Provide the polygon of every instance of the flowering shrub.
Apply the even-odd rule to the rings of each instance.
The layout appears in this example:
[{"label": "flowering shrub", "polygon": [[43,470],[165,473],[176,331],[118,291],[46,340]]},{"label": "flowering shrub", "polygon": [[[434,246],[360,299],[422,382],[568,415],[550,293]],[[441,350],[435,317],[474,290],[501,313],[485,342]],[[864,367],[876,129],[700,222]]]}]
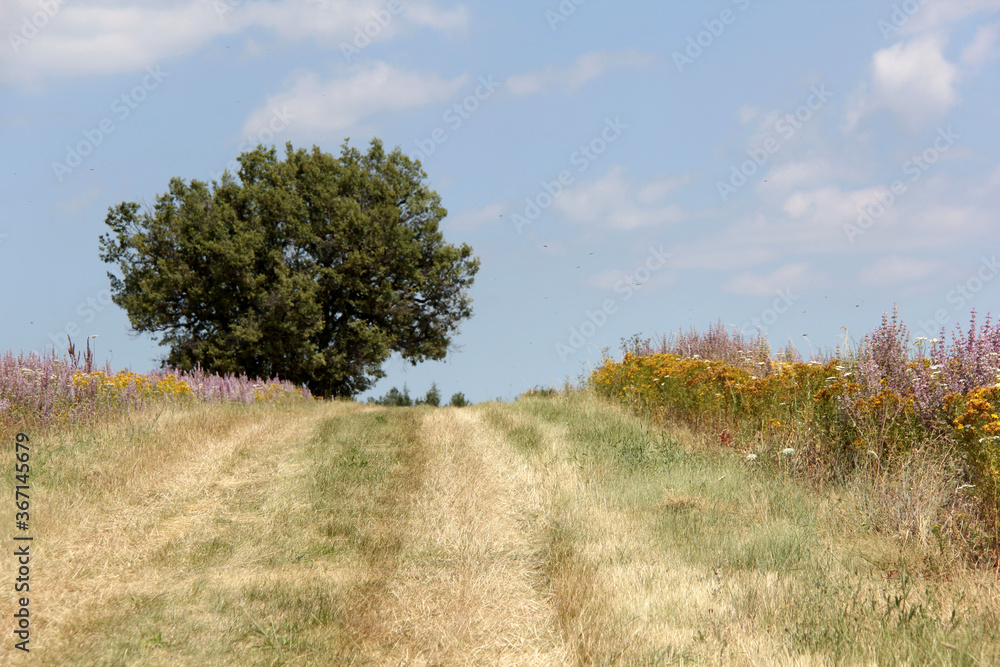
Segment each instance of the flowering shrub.
[{"label": "flowering shrub", "polygon": [[805,363],[791,350],[771,358],[766,339],[728,332],[720,323],[705,334],[692,331],[661,339],[657,347],[636,337],[625,343],[622,361],[607,359],[591,374],[590,383],[597,392],[658,416],[703,428],[721,430],[719,441],[724,444],[732,441],[731,431],[759,441],[786,442],[792,434],[811,433],[820,452],[839,465],[863,455],[889,461],[910,451],[916,444],[936,438],[941,442],[959,444],[978,494],[1000,509],[1000,352],[1000,323],[992,324],[989,315],[979,327],[973,310],[967,333],[957,328],[947,344],[943,329],[940,338],[910,340],[910,334],[895,310],[884,314],[880,325],[864,336],[855,349],[843,349]]},{"label": "flowering shrub", "polygon": [[972,479],[981,496],[987,497],[1000,508],[1000,415],[1000,384],[992,387],[983,387],[975,389],[962,399],[952,399],[956,404],[960,413],[954,420],[956,437],[963,443]]},{"label": "flowering shrub", "polygon": [[22,428],[83,422],[163,401],[231,401],[247,403],[278,400],[287,397],[310,397],[308,390],[277,379],[262,381],[240,376],[210,375],[198,370],[187,373],[164,368],[144,375],[122,370],[114,374],[109,365],[96,369],[89,357],[83,365],[78,356],[56,357],[54,352],[44,355],[33,353],[15,356],[9,351],[0,357],[0,427],[16,426]]},{"label": "flowering shrub", "polygon": [[684,358],[674,354],[655,353],[642,356],[627,351],[621,363],[608,359],[590,376],[591,385],[601,394],[628,402],[643,410],[665,414],[697,427],[732,428],[748,432],[780,429],[825,409],[822,401],[813,400],[818,391],[826,386],[827,377],[833,372],[832,364],[774,362],[758,371],[762,375],[754,375],[742,368],[710,360]]}]

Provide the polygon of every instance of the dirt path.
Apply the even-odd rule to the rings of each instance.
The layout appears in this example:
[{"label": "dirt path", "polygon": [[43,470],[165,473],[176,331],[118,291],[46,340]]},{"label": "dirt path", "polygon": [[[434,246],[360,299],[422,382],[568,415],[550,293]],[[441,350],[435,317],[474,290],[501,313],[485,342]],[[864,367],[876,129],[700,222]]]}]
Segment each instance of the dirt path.
[{"label": "dirt path", "polygon": [[420,445],[425,455],[422,483],[410,502],[411,518],[400,561],[385,584],[378,611],[377,643],[372,656],[381,664],[572,664],[573,650],[562,638],[555,609],[541,573],[541,519],[549,500],[530,465],[494,430],[487,427],[480,413],[468,410],[440,410],[426,413],[420,431]]}]

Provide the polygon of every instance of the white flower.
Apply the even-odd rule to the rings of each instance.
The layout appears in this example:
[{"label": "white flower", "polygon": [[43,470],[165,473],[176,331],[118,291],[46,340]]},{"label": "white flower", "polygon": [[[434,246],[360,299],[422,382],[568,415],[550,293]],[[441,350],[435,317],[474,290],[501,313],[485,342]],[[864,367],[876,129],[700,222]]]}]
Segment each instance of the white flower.
[{"label": "white flower", "polygon": [[747,455],[745,461],[750,462],[754,461],[758,459],[758,455],[752,453]]},{"label": "white flower", "polygon": [[780,452],[782,455],[789,456],[794,454],[795,453],[795,449],[790,447],[784,449]]}]

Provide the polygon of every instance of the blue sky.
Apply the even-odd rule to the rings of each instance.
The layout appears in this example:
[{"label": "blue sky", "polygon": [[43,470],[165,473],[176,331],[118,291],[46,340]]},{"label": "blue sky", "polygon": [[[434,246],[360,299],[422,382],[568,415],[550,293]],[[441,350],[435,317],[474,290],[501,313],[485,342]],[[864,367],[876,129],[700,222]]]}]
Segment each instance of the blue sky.
[{"label": "blue sky", "polygon": [[751,332],[759,325],[775,346],[791,339],[802,352],[835,345],[846,329],[856,339],[896,303],[915,336],[967,322],[970,309],[997,312],[1000,266],[1000,0],[941,0],[808,2],[743,0],[689,3],[576,0],[498,3],[409,0],[5,0],[0,6],[0,135],[6,160],[0,186],[0,279],[5,284],[0,349],[38,350],[94,335],[98,356],[137,371],[151,370],[165,351],[144,335],[130,334],[126,313],[111,303],[98,245],[108,207],[124,201],[152,202],[172,178],[216,179],[244,149],[257,143],[319,147],[335,155],[346,138],[360,149],[374,136],[420,160],[449,213],[442,226],[449,242],[470,244],[483,262],[473,290],[475,316],[463,324],[448,360],[413,367],[394,359],[372,395],[406,383],[414,395],[436,382],[446,398],[459,390],[478,402],[577,377],[624,338],[722,322]]}]

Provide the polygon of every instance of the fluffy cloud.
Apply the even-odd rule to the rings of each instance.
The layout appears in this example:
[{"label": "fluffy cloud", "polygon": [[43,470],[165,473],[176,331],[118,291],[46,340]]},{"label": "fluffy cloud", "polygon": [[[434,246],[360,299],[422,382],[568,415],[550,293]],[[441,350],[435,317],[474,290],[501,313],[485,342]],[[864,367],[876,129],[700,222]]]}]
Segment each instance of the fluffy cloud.
[{"label": "fluffy cloud", "polygon": [[650,57],[635,50],[628,50],[620,52],[601,52],[589,53],[579,57],[573,65],[568,67],[548,67],[542,70],[509,77],[506,81],[508,90],[515,95],[525,95],[549,90],[556,87],[571,91],[600,76],[608,70],[623,66],[644,66],[650,62]]},{"label": "fluffy cloud", "polygon": [[603,227],[628,230],[656,225],[676,223],[684,218],[684,213],[679,206],[666,201],[667,195],[686,182],[686,177],[664,177],[636,186],[626,181],[623,167],[617,165],[601,178],[574,186],[555,198],[553,206],[572,222],[599,225]]},{"label": "fluffy cloud", "polygon": [[996,45],[1000,31],[1000,23],[994,23],[990,25],[981,26],[971,42],[962,51],[962,61],[966,64],[973,66],[980,66],[990,59],[996,57],[997,53]]},{"label": "fluffy cloud", "polygon": [[894,113],[908,129],[917,132],[941,120],[960,100],[955,87],[959,76],[959,69],[943,57],[943,41],[934,35],[905,42],[900,42],[874,53],[870,67],[870,83],[862,83],[854,94],[846,116],[844,129],[849,132],[853,131],[861,119],[879,109],[886,109]]},{"label": "fluffy cloud", "polygon": [[449,99],[455,96],[468,77],[447,80],[433,74],[426,74],[395,68],[385,63],[377,63],[359,69],[351,77],[323,80],[312,73],[305,73],[294,79],[287,91],[270,97],[265,105],[251,114],[243,129],[246,135],[253,135],[267,127],[273,118],[285,111],[293,117],[291,134],[336,133],[351,127],[364,118],[383,110],[403,110]]},{"label": "fluffy cloud", "polygon": [[385,0],[170,0],[91,0],[86,3],[52,0],[45,12],[37,0],[5,0],[5,11],[0,17],[0,34],[6,36],[14,55],[0,60],[0,82],[30,87],[53,77],[135,71],[171,57],[190,54],[217,36],[240,33],[252,29],[262,29],[284,39],[316,38],[333,49],[352,42],[357,32],[382,12],[382,21],[375,38],[388,39],[406,24],[441,30],[461,29],[469,22],[464,10],[439,11],[431,2],[408,0],[398,16],[387,13]]},{"label": "fluffy cloud", "polygon": [[[1000,10],[1000,0],[964,0],[960,2],[936,2],[925,0],[921,0],[919,7],[913,13],[893,16],[889,15],[884,18],[891,25],[899,21],[898,30],[900,34],[913,34],[926,31],[934,31],[944,29],[953,24],[979,13]],[[898,3],[893,9],[897,6],[905,3]],[[895,34],[895,30],[888,35]]]}]

